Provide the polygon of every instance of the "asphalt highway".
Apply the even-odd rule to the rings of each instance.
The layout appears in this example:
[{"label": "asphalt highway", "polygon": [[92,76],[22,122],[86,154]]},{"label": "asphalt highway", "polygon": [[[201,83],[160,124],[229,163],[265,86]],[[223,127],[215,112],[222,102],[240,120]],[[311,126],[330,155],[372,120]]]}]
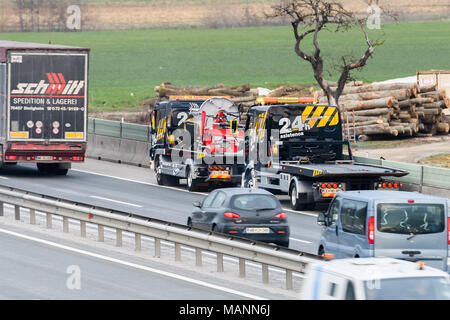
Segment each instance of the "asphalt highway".
[{"label": "asphalt highway", "polygon": [[[185,224],[191,212],[193,203],[202,199],[207,193],[191,193],[186,190],[184,185],[176,187],[163,187],[156,184],[153,171],[151,169],[97,160],[87,159],[86,163],[74,164],[67,176],[48,176],[38,172],[34,164],[20,164],[13,166],[6,166],[0,170],[0,184],[6,186],[44,194],[112,209],[168,221],[181,224]],[[316,212],[296,212],[288,209],[289,205],[286,197],[281,199],[288,215],[291,231],[290,247],[299,250],[313,254],[317,253],[318,241],[320,234],[320,228],[316,222]]]},{"label": "asphalt highway", "polygon": [[247,292],[254,291],[243,286],[236,288],[224,281],[216,283],[206,276],[189,272],[180,272],[176,267],[136,258],[91,247],[40,234],[35,235],[28,230],[17,229],[0,225],[0,241],[3,245],[0,254],[0,300],[32,300],[36,299],[53,300],[110,300],[125,300],[129,299],[146,300],[207,300],[274,299],[275,295],[266,297]]}]

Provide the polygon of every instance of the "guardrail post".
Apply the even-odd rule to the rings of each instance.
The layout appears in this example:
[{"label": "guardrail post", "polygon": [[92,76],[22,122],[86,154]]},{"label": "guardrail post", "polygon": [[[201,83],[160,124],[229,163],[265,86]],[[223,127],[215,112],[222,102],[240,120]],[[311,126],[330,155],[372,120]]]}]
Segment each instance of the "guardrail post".
[{"label": "guardrail post", "polygon": [[141,251],[141,234],[136,233],[135,236],[135,251]]},{"label": "guardrail post", "polygon": [[64,233],[68,233],[69,231],[69,221],[68,217],[63,217],[63,231]]},{"label": "guardrail post", "polygon": [[122,245],[122,230],[120,229],[116,229],[116,245],[117,247],[121,247]]},{"label": "guardrail post", "polygon": [[198,248],[195,249],[196,255],[196,266],[201,266],[202,264],[202,249]]},{"label": "guardrail post", "polygon": [[98,241],[100,242],[104,242],[104,226],[102,225],[98,225]]},{"label": "guardrail post", "polygon": [[421,194],[423,190],[424,176],[424,166],[421,166],[420,173],[420,180],[419,191]]},{"label": "guardrail post", "polygon": [[293,289],[293,281],[292,270],[286,270],[286,289],[291,290]]},{"label": "guardrail post", "polygon": [[36,223],[36,216],[35,209],[29,209],[30,220],[30,224],[35,225]]},{"label": "guardrail post", "polygon": [[46,213],[46,227],[49,229],[53,228],[52,227],[52,215],[50,213]]},{"label": "guardrail post", "polygon": [[223,258],[223,254],[221,253],[217,253],[217,272],[222,272],[224,271]]},{"label": "guardrail post", "polygon": [[15,205],[15,220],[20,220],[20,207],[19,205]]},{"label": "guardrail post", "polygon": [[86,221],[80,221],[80,231],[81,237],[85,238],[86,236]]},{"label": "guardrail post", "polygon": [[239,276],[243,278],[245,277],[245,259],[243,258],[239,258]]},{"label": "guardrail post", "polygon": [[268,284],[269,282],[269,275],[268,264],[263,263],[262,266],[262,281],[264,284]]},{"label": "guardrail post", "polygon": [[181,261],[181,245],[179,243],[175,243],[175,261]]},{"label": "guardrail post", "polygon": [[2,202],[0,202],[0,216],[4,216],[4,203]]},{"label": "guardrail post", "polygon": [[159,238],[155,238],[154,241],[154,251],[155,251],[154,255],[156,258],[160,258],[161,254],[161,240]]}]

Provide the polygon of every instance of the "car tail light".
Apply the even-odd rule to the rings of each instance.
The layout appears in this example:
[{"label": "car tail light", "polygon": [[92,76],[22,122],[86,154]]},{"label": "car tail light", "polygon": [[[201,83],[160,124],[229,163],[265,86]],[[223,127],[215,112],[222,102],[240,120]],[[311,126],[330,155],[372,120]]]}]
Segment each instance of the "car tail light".
[{"label": "car tail light", "polygon": [[447,231],[448,241],[448,245],[450,245],[450,218],[447,218]]},{"label": "car tail light", "polygon": [[224,215],[224,217],[229,218],[240,218],[240,215],[232,212],[225,212]]},{"label": "car tail light", "polygon": [[287,214],[283,212],[277,214],[276,213],[275,218],[279,219],[283,219],[287,218]]},{"label": "car tail light", "polygon": [[412,200],[408,200],[408,203],[414,203],[416,201]]},{"label": "car tail light", "polygon": [[372,217],[369,217],[368,226],[368,243],[370,244],[374,244],[375,230],[374,219],[373,215]]}]

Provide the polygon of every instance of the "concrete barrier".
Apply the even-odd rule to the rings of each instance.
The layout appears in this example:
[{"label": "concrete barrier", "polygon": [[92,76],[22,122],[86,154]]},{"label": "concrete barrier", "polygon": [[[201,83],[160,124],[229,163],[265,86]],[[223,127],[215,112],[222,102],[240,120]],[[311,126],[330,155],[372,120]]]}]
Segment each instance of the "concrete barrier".
[{"label": "concrete barrier", "polygon": [[120,154],[120,149],[121,139],[99,135],[90,134],[88,137],[88,142],[87,157],[94,158],[100,160],[105,160],[117,162],[121,162],[119,154]]}]

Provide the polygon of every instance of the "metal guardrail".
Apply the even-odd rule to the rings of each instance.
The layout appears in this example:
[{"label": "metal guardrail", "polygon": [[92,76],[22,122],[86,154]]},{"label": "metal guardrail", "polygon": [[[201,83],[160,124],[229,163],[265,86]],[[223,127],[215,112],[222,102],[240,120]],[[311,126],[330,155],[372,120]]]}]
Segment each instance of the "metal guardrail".
[{"label": "metal guardrail", "polygon": [[[361,157],[354,157],[357,162],[382,166],[398,169],[409,171],[409,175],[395,179],[401,182],[409,183],[418,185],[421,191],[422,186],[450,190],[450,169],[432,167],[414,164],[391,161],[386,160]],[[137,141],[150,142],[150,127],[146,125],[141,125],[101,119],[89,118],[89,133],[92,134]]]},{"label": "metal guardrail", "polygon": [[450,190],[450,169],[441,168],[407,163],[386,160],[361,157],[354,157],[356,161],[360,163],[369,164],[404,170],[408,171],[410,173],[404,177],[396,178],[394,179],[401,182],[415,184],[419,186],[419,191],[421,192],[422,187],[427,187],[438,188],[446,190]]},{"label": "metal guardrail", "polygon": [[161,254],[161,240],[169,241],[174,243],[175,261],[181,261],[181,245],[195,248],[196,266],[202,266],[202,250],[215,252],[217,257],[217,272],[224,272],[223,261],[224,255],[235,257],[239,259],[239,277],[245,277],[245,261],[259,262],[262,267],[262,282],[266,284],[269,282],[269,266],[277,267],[286,270],[286,289],[293,289],[293,272],[303,273],[307,265],[312,262],[316,262],[319,258],[316,256],[289,249],[218,233],[195,229],[182,225],[155,219],[147,218],[126,213],[92,206],[88,204],[63,200],[12,188],[0,187],[0,216],[4,215],[4,203],[15,206],[15,219],[19,221],[21,208],[26,208],[30,210],[30,224],[36,224],[36,211],[46,213],[46,228],[52,228],[52,215],[61,216],[63,221],[63,232],[69,233],[69,219],[79,220],[80,224],[80,231],[81,237],[86,237],[86,223],[97,225],[98,229],[98,241],[104,241],[104,227],[116,229],[116,246],[122,246],[122,234],[124,230],[135,234],[135,250],[141,251],[141,239],[142,235],[154,238],[154,256],[159,258]]}]

